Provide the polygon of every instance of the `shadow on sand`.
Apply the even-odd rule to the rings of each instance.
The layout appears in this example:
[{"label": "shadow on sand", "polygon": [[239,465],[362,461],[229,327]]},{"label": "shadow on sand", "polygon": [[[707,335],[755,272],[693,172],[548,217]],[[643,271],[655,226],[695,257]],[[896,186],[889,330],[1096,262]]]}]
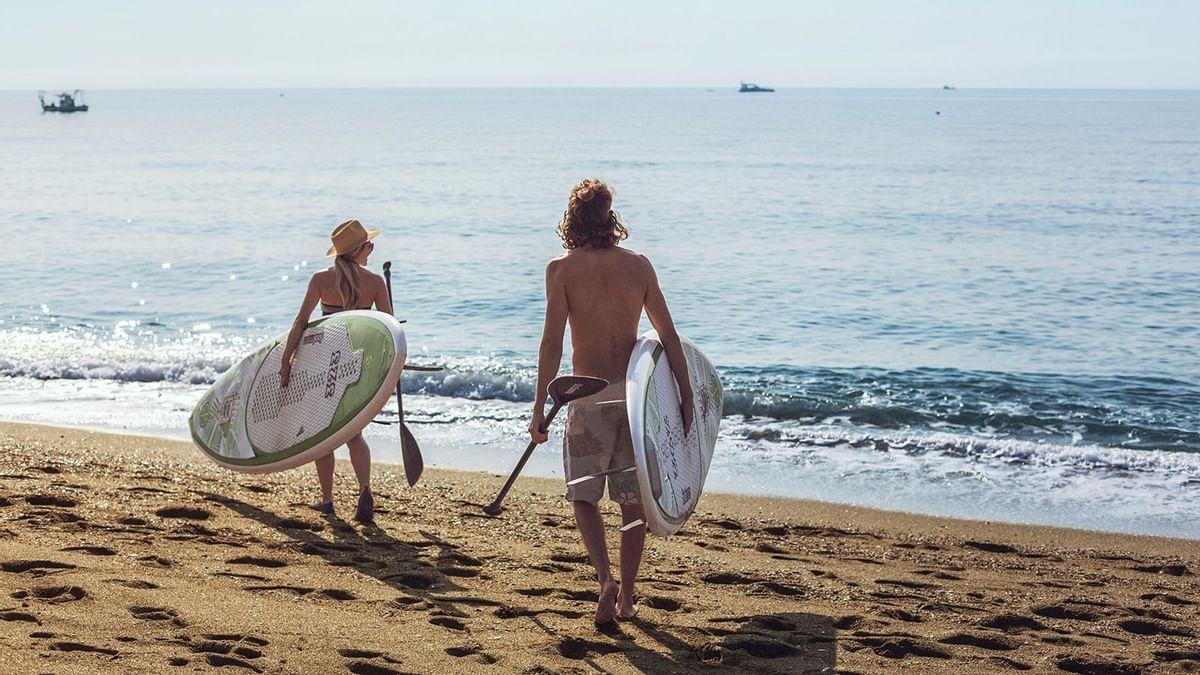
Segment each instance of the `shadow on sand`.
[{"label": "shadow on sand", "polygon": [[[456,546],[427,531],[420,530],[421,539],[405,541],[394,538],[385,530],[372,524],[357,530],[335,516],[324,516],[330,528],[331,538],[325,538],[304,521],[293,517],[279,515],[231,497],[204,492],[198,492],[206,501],[221,505],[280,533],[290,539],[289,547],[302,554],[319,556],[332,566],[351,568],[362,574],[376,579],[402,593],[393,602],[397,607],[405,608],[418,605],[423,600],[440,609],[445,616],[468,616],[458,605],[493,605],[498,603],[461,594],[464,588],[454,582],[453,578],[478,576],[483,562],[458,551]],[[436,558],[434,565],[421,559],[422,555]],[[429,549],[437,552],[431,556]]]},{"label": "shadow on sand", "polygon": [[[710,668],[722,671],[791,674],[834,672],[837,657],[836,630],[830,617],[807,613],[778,613],[763,615],[710,619],[711,628],[672,627],[654,624],[640,617],[627,623],[654,640],[668,653],[644,648],[631,630],[618,628],[605,633],[616,642],[576,637],[560,638],[557,648],[562,656],[584,662],[597,672],[606,672],[593,658],[620,651],[637,670],[647,673],[689,673]],[[534,617],[534,623],[549,635],[557,635],[551,627]],[[689,640],[680,636],[687,632]]]}]

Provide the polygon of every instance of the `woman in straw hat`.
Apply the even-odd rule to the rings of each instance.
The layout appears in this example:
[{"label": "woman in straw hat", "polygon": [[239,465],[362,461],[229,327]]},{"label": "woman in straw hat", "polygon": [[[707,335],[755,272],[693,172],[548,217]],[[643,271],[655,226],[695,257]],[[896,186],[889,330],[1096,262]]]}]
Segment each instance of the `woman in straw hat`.
[{"label": "woman in straw hat", "polygon": [[[340,223],[331,234],[332,244],[326,255],[334,258],[334,266],[312,274],[302,303],[290,330],[280,366],[281,383],[286,386],[289,380],[294,356],[301,336],[318,301],[324,315],[346,310],[375,308],[387,314],[393,313],[384,278],[364,268],[375,246],[372,241],[380,232],[375,228],[366,228],[356,219]],[[370,489],[370,449],[360,432],[347,442],[350,458],[361,491],[354,520],[370,523],[373,519],[373,499]],[[328,515],[333,513],[333,494],[334,456],[331,452],[315,461],[322,498],[313,508]]]}]

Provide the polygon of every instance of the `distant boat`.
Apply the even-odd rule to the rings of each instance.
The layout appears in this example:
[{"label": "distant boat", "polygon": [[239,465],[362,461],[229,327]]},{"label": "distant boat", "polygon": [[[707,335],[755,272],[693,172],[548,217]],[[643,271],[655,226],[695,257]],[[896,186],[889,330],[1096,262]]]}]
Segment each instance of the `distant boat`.
[{"label": "distant boat", "polygon": [[943,85],[943,90],[947,90],[949,91],[956,90],[956,88],[957,87],[946,84],[947,85]]},{"label": "distant boat", "polygon": [[751,83],[741,82],[739,93],[767,93],[776,91],[772,88],[764,87]]},{"label": "distant boat", "polygon": [[44,97],[45,92],[39,92],[39,99],[43,112],[60,112],[64,113],[79,112],[86,112],[90,108],[80,100],[81,90],[75,90],[71,94],[64,92],[58,94],[58,103],[51,103],[47,104]]}]

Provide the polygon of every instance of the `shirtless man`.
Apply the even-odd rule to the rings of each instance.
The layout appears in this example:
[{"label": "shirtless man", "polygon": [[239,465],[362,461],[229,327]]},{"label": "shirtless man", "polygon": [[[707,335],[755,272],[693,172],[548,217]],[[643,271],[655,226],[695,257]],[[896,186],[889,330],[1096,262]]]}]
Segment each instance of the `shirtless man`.
[{"label": "shirtless man", "polygon": [[[573,374],[606,378],[611,384],[603,392],[569,403],[564,443],[564,464],[566,480],[635,464],[625,404],[625,372],[634,345],[643,308],[659,335],[679,387],[684,428],[690,431],[693,413],[692,392],[681,345],[652,264],[645,256],[617,246],[629,233],[612,208],[613,191],[602,180],[583,180],[571,192],[567,208],[557,230],[568,253],[549,261],[546,270],[547,311],[539,355],[538,379],[529,434],[539,444],[548,438],[543,428],[548,383],[559,373],[565,324],[571,326]],[[645,525],[636,526],[621,533],[619,586],[612,577],[603,521],[597,504],[603,493],[604,480],[595,479],[568,488],[566,498],[572,502],[577,525],[600,585],[596,624],[603,627],[617,619],[631,619],[636,613],[634,586],[644,547]],[[624,526],[644,518],[636,474],[631,472],[608,476],[609,498],[620,505]]]}]

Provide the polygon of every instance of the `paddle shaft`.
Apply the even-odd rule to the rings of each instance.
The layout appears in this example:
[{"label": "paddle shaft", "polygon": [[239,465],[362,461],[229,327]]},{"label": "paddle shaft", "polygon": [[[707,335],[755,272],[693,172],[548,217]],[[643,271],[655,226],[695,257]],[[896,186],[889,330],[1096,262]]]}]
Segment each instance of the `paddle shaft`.
[{"label": "paddle shaft", "polygon": [[[396,390],[401,451],[407,480],[410,486],[415,485],[423,471],[423,461],[421,457],[419,447],[404,421],[404,415],[402,399],[402,384],[398,379]],[[386,261],[383,266],[385,281],[393,315],[395,311],[391,279],[391,261]]]},{"label": "paddle shaft", "polygon": [[[502,510],[500,505],[535,449],[538,444],[538,441],[531,441],[511,474],[493,502],[484,508],[484,512],[493,516],[498,515]],[[550,422],[556,415],[563,404],[556,401],[548,413],[543,423],[539,429],[542,433],[546,431]]]}]

